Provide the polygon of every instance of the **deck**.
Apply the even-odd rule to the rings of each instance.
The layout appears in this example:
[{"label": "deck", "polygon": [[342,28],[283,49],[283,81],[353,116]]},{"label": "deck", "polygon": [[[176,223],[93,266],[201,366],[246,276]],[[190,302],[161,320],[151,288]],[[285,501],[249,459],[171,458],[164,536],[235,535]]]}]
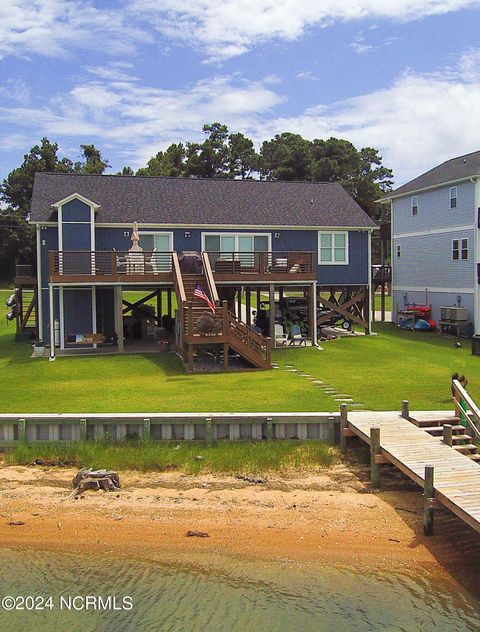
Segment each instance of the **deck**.
[{"label": "deck", "polygon": [[[346,435],[355,435],[370,445],[371,441],[370,436],[372,427],[380,428],[379,462],[390,462],[424,489],[425,486],[425,467],[429,465],[434,466],[434,499],[448,509],[480,534],[480,465],[443,443],[440,437],[434,437],[405,419],[397,412],[353,412],[348,414]],[[410,413],[414,417],[445,417],[447,413],[443,411],[438,413],[424,412]]]}]

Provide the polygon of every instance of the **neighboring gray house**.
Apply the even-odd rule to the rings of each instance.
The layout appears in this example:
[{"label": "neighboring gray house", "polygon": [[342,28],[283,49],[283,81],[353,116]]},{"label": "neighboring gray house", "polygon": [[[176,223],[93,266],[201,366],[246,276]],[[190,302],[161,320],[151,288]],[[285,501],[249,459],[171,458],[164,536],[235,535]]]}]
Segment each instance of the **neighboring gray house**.
[{"label": "neighboring gray house", "polygon": [[392,256],[393,316],[408,303],[431,304],[433,319],[440,321],[440,308],[444,306],[460,306],[468,309],[468,316],[476,333],[480,333],[479,292],[479,256],[478,235],[480,224],[480,150],[447,161],[391,192],[382,202],[391,204],[392,228]]}]

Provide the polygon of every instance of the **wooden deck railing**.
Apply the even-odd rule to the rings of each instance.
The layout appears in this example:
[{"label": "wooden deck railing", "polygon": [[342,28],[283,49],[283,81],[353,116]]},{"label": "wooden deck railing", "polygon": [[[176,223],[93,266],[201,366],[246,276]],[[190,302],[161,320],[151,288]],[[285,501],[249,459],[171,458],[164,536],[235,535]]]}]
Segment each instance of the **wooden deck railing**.
[{"label": "wooden deck railing", "polygon": [[[247,356],[253,354],[264,363],[271,365],[271,340],[263,336],[241,321],[228,309],[226,300],[213,314],[206,308],[203,312],[198,307],[194,308],[191,303],[184,305],[183,316],[183,328],[187,342],[194,342],[200,338],[205,345],[210,342],[214,344],[220,340],[241,348],[245,351]],[[203,313],[208,313],[212,330],[208,333],[204,331],[200,319]]]},{"label": "wooden deck railing", "polygon": [[202,262],[204,274],[206,278],[209,291],[212,299],[215,305],[220,305],[220,302],[216,286],[214,279],[208,252],[201,252]]},{"label": "wooden deck railing", "polygon": [[480,410],[473,399],[458,380],[453,380],[452,383],[453,395],[455,403],[455,407],[456,415],[461,421],[465,421],[473,432],[477,440],[480,439]]},{"label": "wooden deck railing", "polygon": [[50,276],[76,277],[85,276],[108,276],[117,277],[155,275],[172,272],[172,252],[141,251],[50,251]]},{"label": "wooden deck railing", "polygon": [[270,274],[281,275],[308,274],[312,275],[316,274],[316,254],[312,251],[283,251],[261,252],[217,252],[208,252],[209,259],[213,271],[217,274],[230,275],[251,275],[255,274],[266,275]]}]

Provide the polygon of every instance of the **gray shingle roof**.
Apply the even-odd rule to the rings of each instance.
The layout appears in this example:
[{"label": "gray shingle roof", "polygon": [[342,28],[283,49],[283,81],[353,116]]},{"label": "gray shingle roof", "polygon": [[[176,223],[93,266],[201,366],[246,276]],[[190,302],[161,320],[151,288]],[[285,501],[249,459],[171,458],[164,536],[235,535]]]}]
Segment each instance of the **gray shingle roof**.
[{"label": "gray shingle roof", "polygon": [[431,187],[445,183],[457,181],[468,178],[473,176],[480,175],[480,151],[476,151],[468,154],[451,159],[437,166],[391,192],[382,199],[385,200],[415,191]]},{"label": "gray shingle roof", "polygon": [[56,218],[50,206],[76,192],[101,206],[96,216],[99,223],[130,223],[134,221],[141,223],[180,225],[234,225],[351,227],[368,228],[377,226],[339,183],[278,182],[156,177],[36,173],[31,208],[31,220],[37,222],[48,221]]}]

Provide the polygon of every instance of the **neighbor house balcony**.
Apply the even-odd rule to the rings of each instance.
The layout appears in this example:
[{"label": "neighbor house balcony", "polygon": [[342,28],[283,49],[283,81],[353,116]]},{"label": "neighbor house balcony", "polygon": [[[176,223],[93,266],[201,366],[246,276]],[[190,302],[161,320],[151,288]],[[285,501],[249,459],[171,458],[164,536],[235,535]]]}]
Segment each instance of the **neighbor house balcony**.
[{"label": "neighbor house balcony", "polygon": [[208,254],[215,281],[219,283],[240,282],[248,284],[250,282],[273,282],[280,281],[290,283],[316,280],[316,253],[311,251],[273,251],[269,252],[209,252]]},{"label": "neighbor house balcony", "polygon": [[173,252],[124,251],[50,251],[50,280],[55,283],[80,283],[84,282],[95,283],[117,283],[121,282],[130,283],[140,282],[169,283],[173,282],[172,267]]}]

